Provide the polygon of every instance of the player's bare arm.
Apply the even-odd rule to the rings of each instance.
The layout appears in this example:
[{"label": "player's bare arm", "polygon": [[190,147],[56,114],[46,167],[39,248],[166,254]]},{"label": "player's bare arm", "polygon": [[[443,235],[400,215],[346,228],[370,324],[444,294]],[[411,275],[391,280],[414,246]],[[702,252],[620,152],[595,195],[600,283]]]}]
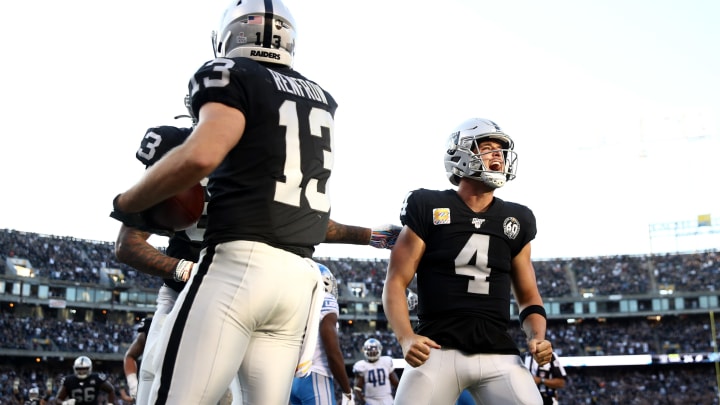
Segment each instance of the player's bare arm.
[{"label": "player's bare arm", "polygon": [[331,218],[328,223],[325,239],[324,243],[338,243],[364,245],[369,244],[371,237],[372,229],[363,227],[346,225],[333,221]]},{"label": "player's bare arm", "polygon": [[545,339],[546,329],[546,317],[535,310],[543,307],[543,302],[539,292],[531,259],[531,244],[527,243],[523,248],[520,253],[513,258],[512,265],[512,273],[513,291],[521,314],[528,314],[523,321],[521,327],[526,336],[529,351],[540,365],[546,364],[552,360],[552,344]]},{"label": "player's bare arm", "polygon": [[406,226],[401,232],[396,243],[391,252],[384,289],[382,297],[385,313],[402,348],[405,360],[413,367],[421,366],[428,358],[430,353],[430,348],[441,348],[438,344],[429,338],[415,334],[411,324],[407,304],[406,289],[412,280],[416,272],[418,264],[425,250],[425,243],[413,230]]},{"label": "player's bare arm", "polygon": [[358,403],[365,403],[364,392],[364,388],[365,384],[364,377],[361,373],[357,373],[355,376],[354,388],[353,389]]},{"label": "player's bare arm", "polygon": [[386,224],[370,228],[341,224],[330,219],[327,228],[325,243],[337,243],[361,245],[368,245],[382,249],[391,249],[396,242],[401,227],[391,224]]},{"label": "player's bare arm", "polygon": [[345,368],[344,359],[340,346],[336,327],[338,319],[336,313],[328,313],[322,320],[320,324],[319,334],[328,360],[328,364],[335,380],[340,386],[344,394],[352,392],[350,381],[347,375]]},{"label": "player's bare arm", "polygon": [[107,381],[106,381],[101,385],[101,389],[107,393],[109,403],[114,404],[118,402],[116,397],[115,390],[113,385]]},{"label": "player's bare arm", "polygon": [[162,253],[156,248],[149,244],[147,241],[151,234],[122,224],[116,241],[115,252],[116,256],[119,261],[147,274],[164,278],[173,278],[177,266],[180,260],[166,255]]},{"label": "player's bare arm", "polygon": [[141,212],[165,199],[191,187],[209,175],[223,160],[227,154],[241,139],[245,126],[245,116],[240,110],[218,103],[208,102],[201,107],[197,126],[190,137],[181,145],[168,152],[165,156],[147,170],[142,178],[132,187],[116,199],[116,209],[129,213]]}]

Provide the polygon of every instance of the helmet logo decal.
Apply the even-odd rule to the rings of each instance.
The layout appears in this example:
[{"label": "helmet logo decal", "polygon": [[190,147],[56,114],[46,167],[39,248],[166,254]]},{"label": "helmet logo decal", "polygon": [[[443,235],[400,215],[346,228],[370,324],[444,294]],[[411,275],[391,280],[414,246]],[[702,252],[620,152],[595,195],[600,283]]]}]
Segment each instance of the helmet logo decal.
[{"label": "helmet logo decal", "polygon": [[503,228],[505,235],[509,238],[514,240],[518,236],[520,229],[520,223],[515,217],[509,217],[504,220],[503,224]]},{"label": "helmet logo decal", "polygon": [[253,57],[262,57],[271,58],[276,60],[280,60],[281,58],[280,54],[273,52],[255,50],[251,50],[250,52],[250,56]]},{"label": "helmet logo decal", "polygon": [[451,223],[450,212],[450,208],[435,208],[432,213],[433,217],[433,225],[449,224]]}]

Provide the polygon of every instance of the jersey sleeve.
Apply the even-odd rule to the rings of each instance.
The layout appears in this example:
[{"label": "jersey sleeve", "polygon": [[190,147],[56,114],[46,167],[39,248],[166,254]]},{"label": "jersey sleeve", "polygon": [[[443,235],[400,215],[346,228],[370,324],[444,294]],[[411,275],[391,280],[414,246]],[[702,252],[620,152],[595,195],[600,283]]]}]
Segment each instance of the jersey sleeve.
[{"label": "jersey sleeve", "polygon": [[248,97],[248,91],[245,87],[246,81],[243,80],[243,70],[236,68],[236,61],[232,59],[222,58],[218,58],[205,63],[202,67],[200,67],[190,80],[189,89],[191,97],[191,109],[194,116],[199,117],[199,110],[202,105],[208,102],[217,102],[237,109],[247,115]]},{"label": "jersey sleeve", "polygon": [[152,320],[151,316],[150,318],[144,318],[139,328],[138,329],[138,333],[143,333],[147,334],[149,331]]},{"label": "jersey sleeve", "polygon": [[406,196],[401,208],[400,218],[401,224],[407,226],[415,232],[421,239],[426,240],[428,234],[427,223],[423,219],[427,217],[425,206],[423,203],[424,197],[427,191],[423,189],[420,189],[409,192]]},{"label": "jersey sleeve", "polygon": [[[521,251],[523,247],[535,239],[537,232],[537,228],[536,219],[533,212],[527,207],[523,205],[511,203],[507,203],[512,207],[512,212],[517,216],[518,224],[521,231],[517,238],[518,243],[511,243],[511,254],[513,258]],[[506,228],[514,226],[514,224],[507,221],[503,224],[506,229],[506,235],[512,235],[511,230]]]},{"label": "jersey sleeve", "polygon": [[136,158],[147,167],[151,166],[159,160],[168,152],[185,141],[192,131],[190,128],[180,128],[169,126],[159,126],[148,129],[143,137],[139,148],[136,153]]},{"label": "jersey sleeve", "polygon": [[363,363],[362,361],[358,361],[353,365],[353,369],[352,370],[353,374],[357,374],[365,372],[364,371]]},{"label": "jersey sleeve", "polygon": [[321,319],[325,317],[327,314],[334,313],[339,315],[339,308],[337,300],[334,295],[326,292],[324,297],[323,304],[321,310]]}]

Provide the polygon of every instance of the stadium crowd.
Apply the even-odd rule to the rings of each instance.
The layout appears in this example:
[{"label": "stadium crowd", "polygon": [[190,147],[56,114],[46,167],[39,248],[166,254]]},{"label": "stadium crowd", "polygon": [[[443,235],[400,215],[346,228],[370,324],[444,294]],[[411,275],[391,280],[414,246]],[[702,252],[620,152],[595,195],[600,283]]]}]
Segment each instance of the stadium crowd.
[{"label": "stadium crowd", "polygon": [[[544,297],[580,297],[588,292],[599,296],[643,294],[669,288],[677,291],[716,291],[720,282],[720,254],[716,250],[697,253],[539,260],[534,262],[539,288]],[[704,315],[664,316],[661,320],[638,317],[576,320],[572,323],[551,318],[548,325],[548,336],[559,356],[690,353],[714,351],[714,342],[708,317]],[[617,403],[654,404],[718,404],[712,368],[697,366],[681,370],[658,367],[638,369],[572,368],[567,388],[563,390],[563,403],[613,404]],[[80,283],[122,283],[129,287],[157,289],[162,281],[118,263],[114,256],[114,244],[2,229],[0,233],[0,268],[5,269],[7,258],[28,259],[36,277]],[[78,353],[92,357],[93,353],[123,353],[134,337],[134,325],[107,320],[60,320],[51,317],[18,315],[10,308],[4,306],[0,318],[0,349]],[[339,300],[349,302],[359,298],[380,299],[387,262],[383,260],[339,259],[319,258],[335,274],[341,287]],[[341,322],[340,337],[345,359],[350,362],[361,357],[361,344],[371,336],[380,340],[387,355],[397,358],[403,355],[391,331],[383,329],[385,323],[356,320],[352,323]],[[42,386],[70,370],[54,370],[47,366],[7,364],[0,363],[0,405],[13,403],[13,386],[17,385],[21,391],[32,385]],[[102,268],[120,269],[124,277],[113,280],[102,280]],[[106,370],[118,388],[124,385],[121,370]],[[514,333],[519,341],[523,339],[516,321]]]},{"label": "stadium crowd", "polygon": [[[550,259],[533,261],[542,297],[563,297],[578,296],[588,292],[598,295],[624,294],[628,295],[650,293],[669,286],[675,291],[717,291],[720,287],[720,253],[715,250],[683,254],[667,254],[632,256],[627,255],[607,257]],[[136,271],[116,260],[114,254],[114,243],[84,240],[70,237],[61,237],[3,229],[0,232],[0,258],[13,257],[28,259],[37,276],[57,280],[96,283],[101,282],[100,269],[105,268],[121,269],[125,277],[122,281],[128,285],[151,289],[159,288],[161,280]],[[338,259],[318,258],[318,261],[328,266],[335,275],[341,285],[355,282],[365,284],[364,294],[368,297],[379,298],[383,286],[387,261],[379,259],[375,260],[344,258]],[[353,290],[346,289],[340,294],[351,295]]]}]

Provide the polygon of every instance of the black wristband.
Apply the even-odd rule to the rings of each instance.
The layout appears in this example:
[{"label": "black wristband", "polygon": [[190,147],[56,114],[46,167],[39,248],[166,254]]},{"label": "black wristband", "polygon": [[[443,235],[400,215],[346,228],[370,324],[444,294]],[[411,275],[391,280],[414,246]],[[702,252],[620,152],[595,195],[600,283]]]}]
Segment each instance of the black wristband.
[{"label": "black wristband", "polygon": [[520,312],[519,317],[521,327],[528,315],[533,314],[533,313],[538,314],[547,319],[546,312],[543,306],[537,305],[530,305]]}]

